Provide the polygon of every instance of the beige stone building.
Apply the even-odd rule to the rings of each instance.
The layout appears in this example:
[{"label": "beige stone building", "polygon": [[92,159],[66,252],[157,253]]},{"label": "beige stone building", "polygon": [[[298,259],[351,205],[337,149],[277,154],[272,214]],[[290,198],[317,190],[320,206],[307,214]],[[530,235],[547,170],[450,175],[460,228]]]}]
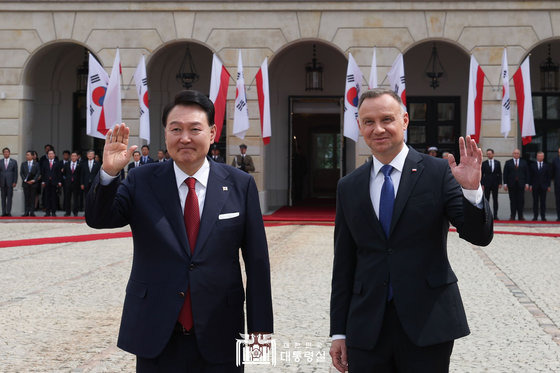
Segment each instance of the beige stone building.
[{"label": "beige stone building", "polygon": [[[522,150],[529,159],[542,148],[550,161],[560,145],[560,97],[558,82],[541,83],[542,65],[549,55],[552,61],[560,62],[560,1],[455,1],[439,2],[417,1],[176,1],[79,1],[4,1],[0,3],[0,147],[9,147],[20,165],[27,149],[34,149],[42,156],[44,144],[53,144],[59,154],[65,149],[101,149],[102,144],[85,135],[85,88],[82,67],[90,51],[110,73],[116,49],[120,50],[123,75],[123,119],[132,129],[132,143],[143,144],[139,137],[138,103],[132,77],[141,55],[146,57],[150,98],[151,154],[165,147],[160,119],[161,109],[181,87],[176,77],[188,47],[199,79],[191,87],[208,94],[212,56],[215,52],[235,78],[238,49],[243,57],[251,126],[244,141],[232,135],[235,80],[230,81],[225,130],[219,144],[229,164],[241,143],[246,143],[256,165],[255,177],[260,192],[262,208],[266,211],[304,199],[333,198],[337,179],[364,162],[370,153],[361,138],[356,144],[342,136],[343,101],[348,54],[352,53],[364,74],[363,87],[367,87],[373,47],[377,48],[378,85],[387,86],[386,74],[398,53],[404,54],[408,109],[412,120],[408,143],[423,152],[430,146],[455,152],[458,137],[465,133],[466,123],[469,60],[472,53],[486,74],[480,147],[494,148],[499,160],[508,159],[514,147],[520,147],[513,81],[510,85],[512,100],[512,130],[506,139],[500,133],[501,93],[500,68],[503,49],[507,47],[510,78],[524,58],[530,55],[534,108],[537,136]],[[254,75],[266,56],[269,60],[272,125],[272,140],[266,147],[262,143]],[[322,69],[321,91],[306,83],[306,67],[311,68],[313,56]],[[437,51],[436,73],[441,72],[436,89],[426,74],[435,72],[429,58]],[[24,208],[19,184],[15,196],[15,210]],[[503,211],[508,211],[507,195],[501,194]]]}]

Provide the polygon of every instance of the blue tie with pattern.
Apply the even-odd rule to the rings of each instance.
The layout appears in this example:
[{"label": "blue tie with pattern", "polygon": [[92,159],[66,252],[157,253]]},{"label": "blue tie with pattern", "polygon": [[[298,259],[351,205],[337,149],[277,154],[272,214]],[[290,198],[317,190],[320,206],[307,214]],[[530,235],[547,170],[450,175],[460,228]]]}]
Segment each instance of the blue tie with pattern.
[{"label": "blue tie with pattern", "polygon": [[[394,191],[394,186],[390,175],[394,168],[390,165],[384,165],[380,170],[384,176],[384,182],[381,191],[379,209],[379,219],[387,238],[389,238],[395,196]],[[393,291],[391,283],[389,278],[388,287],[388,293],[387,298],[389,302],[393,297]]]}]

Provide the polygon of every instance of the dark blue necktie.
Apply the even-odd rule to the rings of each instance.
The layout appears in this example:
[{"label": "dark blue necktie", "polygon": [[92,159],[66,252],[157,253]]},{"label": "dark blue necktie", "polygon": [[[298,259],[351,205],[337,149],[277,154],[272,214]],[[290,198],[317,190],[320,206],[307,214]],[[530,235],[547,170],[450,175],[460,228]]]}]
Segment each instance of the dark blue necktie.
[{"label": "dark blue necktie", "polygon": [[[392,216],[395,196],[394,191],[394,186],[390,175],[394,168],[390,165],[385,165],[380,169],[384,176],[384,182],[382,186],[380,199],[379,212],[379,219],[383,228],[387,238],[389,237]],[[393,288],[389,279],[388,286],[388,293],[387,298],[389,302],[393,297]]]}]

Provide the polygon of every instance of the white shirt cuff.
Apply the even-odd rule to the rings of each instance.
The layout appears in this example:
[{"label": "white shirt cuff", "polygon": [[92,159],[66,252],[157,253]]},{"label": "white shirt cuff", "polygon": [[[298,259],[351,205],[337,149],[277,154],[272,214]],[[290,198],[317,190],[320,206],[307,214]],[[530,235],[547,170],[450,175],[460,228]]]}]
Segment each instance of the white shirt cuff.
[{"label": "white shirt cuff", "polygon": [[483,206],[482,202],[483,194],[482,188],[480,184],[479,185],[477,190],[469,190],[462,188],[461,187],[464,196],[470,203],[479,208],[482,208]]},{"label": "white shirt cuff", "polygon": [[346,339],[346,336],[341,334],[333,334],[331,338],[333,341],[336,340],[342,339]]},{"label": "white shirt cuff", "polygon": [[120,175],[112,176],[107,173],[102,169],[100,171],[100,184],[103,186],[105,186],[111,183],[114,179],[118,177]]}]

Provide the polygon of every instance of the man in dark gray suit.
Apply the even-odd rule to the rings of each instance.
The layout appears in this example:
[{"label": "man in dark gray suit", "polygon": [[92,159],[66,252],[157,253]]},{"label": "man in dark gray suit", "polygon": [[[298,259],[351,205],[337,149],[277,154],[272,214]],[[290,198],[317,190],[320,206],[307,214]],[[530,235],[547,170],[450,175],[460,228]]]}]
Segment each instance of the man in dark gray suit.
[{"label": "man in dark gray suit", "polygon": [[13,192],[13,188],[17,185],[18,173],[17,161],[10,158],[10,149],[6,147],[3,150],[3,155],[4,157],[2,165],[0,167],[0,182],[1,194],[2,216],[11,216],[11,212]]}]

